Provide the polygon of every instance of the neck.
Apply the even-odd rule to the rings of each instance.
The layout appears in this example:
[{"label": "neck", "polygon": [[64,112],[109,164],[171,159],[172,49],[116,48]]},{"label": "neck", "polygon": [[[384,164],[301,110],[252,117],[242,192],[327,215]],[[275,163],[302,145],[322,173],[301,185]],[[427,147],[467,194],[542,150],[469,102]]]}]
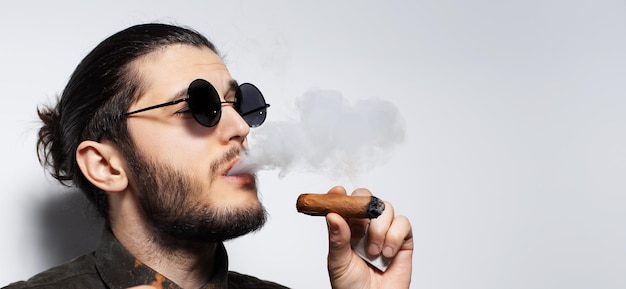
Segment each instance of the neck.
[{"label": "neck", "polygon": [[177,284],[183,288],[199,288],[209,282],[215,270],[215,260],[217,244],[191,241],[176,240],[159,232],[150,225],[140,210],[124,210],[122,214],[111,214],[111,230],[120,243],[138,260]]}]

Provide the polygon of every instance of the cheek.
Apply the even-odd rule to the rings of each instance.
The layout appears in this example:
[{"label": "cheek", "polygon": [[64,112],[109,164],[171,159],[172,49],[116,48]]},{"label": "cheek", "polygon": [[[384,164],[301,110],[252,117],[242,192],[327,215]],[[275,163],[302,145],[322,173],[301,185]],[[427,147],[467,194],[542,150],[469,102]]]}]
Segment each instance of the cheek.
[{"label": "cheek", "polygon": [[144,157],[151,159],[162,161],[181,168],[192,166],[195,164],[204,164],[208,167],[210,163],[211,157],[210,153],[211,149],[211,142],[209,137],[205,135],[200,135],[191,133],[180,126],[167,125],[153,121],[152,123],[144,121],[137,120],[133,125],[129,124],[129,132],[135,143],[137,148]]}]

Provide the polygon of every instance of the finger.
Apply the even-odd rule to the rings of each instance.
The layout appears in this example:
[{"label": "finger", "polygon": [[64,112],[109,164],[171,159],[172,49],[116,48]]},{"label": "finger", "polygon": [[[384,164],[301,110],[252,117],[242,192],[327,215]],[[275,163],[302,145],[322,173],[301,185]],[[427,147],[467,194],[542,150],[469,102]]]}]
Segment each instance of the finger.
[{"label": "finger", "polygon": [[346,221],[339,215],[335,213],[328,213],[326,217],[329,239],[328,263],[329,271],[332,272],[339,272],[343,271],[349,267],[351,260],[352,252],[350,244],[350,229]]},{"label": "finger", "polygon": [[[403,216],[396,216],[393,220],[391,225],[388,230],[385,237],[384,244],[382,248],[382,253],[384,257],[392,258],[401,250],[412,249],[412,242],[408,243],[406,241],[412,238],[412,230],[410,222],[407,217]],[[409,244],[411,248],[406,248]]]},{"label": "finger", "polygon": [[327,193],[328,194],[337,194],[346,195],[347,193],[344,187],[340,186],[334,186],[336,187],[332,187]]},{"label": "finger", "polygon": [[155,289],[157,288],[149,285],[139,285],[141,286],[130,287],[126,289]]},{"label": "finger", "polygon": [[[402,224],[409,221],[404,217],[397,217],[389,231],[396,231],[396,227],[407,227],[408,225],[409,231],[405,236],[399,249],[395,254],[391,263],[386,272],[391,277],[390,280],[394,280],[398,284],[409,284],[411,280],[412,263],[412,259],[414,244],[412,231],[410,228],[410,224]],[[407,289],[408,286],[400,286]]]},{"label": "finger", "polygon": [[378,255],[381,253],[387,233],[391,225],[394,218],[394,211],[393,207],[389,202],[385,202],[385,209],[382,215],[375,219],[370,220],[370,223],[368,229],[368,243],[367,252],[372,255]]}]

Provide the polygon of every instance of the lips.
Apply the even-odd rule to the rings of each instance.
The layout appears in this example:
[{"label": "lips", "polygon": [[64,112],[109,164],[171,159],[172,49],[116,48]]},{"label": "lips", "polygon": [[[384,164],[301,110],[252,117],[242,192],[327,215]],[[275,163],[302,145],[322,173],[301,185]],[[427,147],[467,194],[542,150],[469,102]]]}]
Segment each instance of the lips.
[{"label": "lips", "polygon": [[242,159],[240,159],[226,172],[226,176],[229,176],[243,174],[252,174],[253,172],[250,167],[245,164],[246,163],[240,160]]},{"label": "lips", "polygon": [[232,158],[228,163],[228,164],[224,170],[221,173],[222,176],[226,176],[233,175],[233,168],[236,167],[237,163],[239,163],[239,162],[241,158],[239,156]]},{"label": "lips", "polygon": [[231,168],[227,171],[226,175],[249,174],[254,174],[260,169],[260,165],[249,157],[249,155],[244,151]]}]

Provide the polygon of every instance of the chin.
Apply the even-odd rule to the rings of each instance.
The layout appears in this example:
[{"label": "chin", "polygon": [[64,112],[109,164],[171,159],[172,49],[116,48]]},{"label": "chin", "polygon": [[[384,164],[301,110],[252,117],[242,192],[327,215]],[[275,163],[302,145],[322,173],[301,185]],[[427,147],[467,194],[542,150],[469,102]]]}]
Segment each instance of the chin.
[{"label": "chin", "polygon": [[212,186],[211,192],[211,203],[220,204],[220,206],[227,206],[240,207],[244,204],[253,204],[260,205],[257,188],[255,182],[248,182],[245,184],[239,184],[235,185],[231,182],[227,182]]}]

